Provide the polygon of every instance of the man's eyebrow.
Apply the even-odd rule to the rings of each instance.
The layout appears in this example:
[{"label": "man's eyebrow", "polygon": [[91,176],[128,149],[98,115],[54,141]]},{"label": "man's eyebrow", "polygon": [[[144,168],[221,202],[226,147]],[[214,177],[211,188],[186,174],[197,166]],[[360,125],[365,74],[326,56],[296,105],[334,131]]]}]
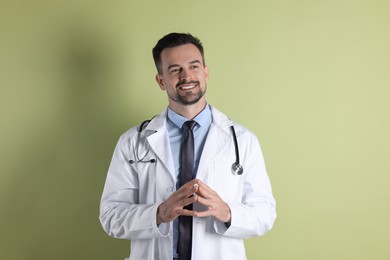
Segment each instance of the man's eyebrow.
[{"label": "man's eyebrow", "polygon": [[[169,66],[168,65],[168,70],[175,67],[182,67],[178,64],[173,64]],[[196,63],[202,64],[200,61],[196,59],[197,60],[190,61],[189,64],[198,64]]]},{"label": "man's eyebrow", "polygon": [[174,67],[179,67],[181,66],[177,64],[173,64],[169,66],[168,69],[168,70]]},{"label": "man's eyebrow", "polygon": [[201,64],[202,63],[198,60],[194,60],[188,63],[192,64],[199,63]]}]

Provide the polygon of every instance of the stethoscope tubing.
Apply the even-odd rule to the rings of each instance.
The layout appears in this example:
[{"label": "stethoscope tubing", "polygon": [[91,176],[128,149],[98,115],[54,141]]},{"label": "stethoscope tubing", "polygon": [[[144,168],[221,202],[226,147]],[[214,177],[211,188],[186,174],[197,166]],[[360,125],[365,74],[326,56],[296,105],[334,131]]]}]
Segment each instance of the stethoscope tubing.
[{"label": "stethoscope tubing", "polygon": [[[148,154],[150,150],[148,149],[144,155],[140,158],[139,153],[139,143],[141,136],[140,136],[143,129],[149,124],[151,120],[146,120],[141,123],[141,124],[138,130],[135,152],[136,158],[136,160],[131,160],[127,161],[131,164],[140,163],[156,163],[156,159],[152,159],[144,161],[145,158]],[[235,149],[235,153],[236,159],[231,168],[233,174],[237,175],[241,175],[243,172],[243,168],[240,162],[238,143],[235,130],[233,124],[230,128],[232,133]]]},{"label": "stethoscope tubing", "polygon": [[235,131],[233,124],[230,128],[231,128],[231,130],[235,147],[235,149],[236,161],[232,164],[231,169],[233,174],[236,175],[242,175],[244,170],[242,165],[240,163],[239,154],[238,143]]}]

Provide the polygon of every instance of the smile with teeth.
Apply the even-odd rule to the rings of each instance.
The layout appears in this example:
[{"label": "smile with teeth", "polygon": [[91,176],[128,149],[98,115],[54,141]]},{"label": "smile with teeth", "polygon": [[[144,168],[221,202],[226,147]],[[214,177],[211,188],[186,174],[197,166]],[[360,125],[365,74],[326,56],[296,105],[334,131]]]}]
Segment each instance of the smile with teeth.
[{"label": "smile with teeth", "polygon": [[185,84],[187,85],[183,85],[179,86],[179,89],[184,90],[188,90],[192,89],[198,85],[194,84]]}]

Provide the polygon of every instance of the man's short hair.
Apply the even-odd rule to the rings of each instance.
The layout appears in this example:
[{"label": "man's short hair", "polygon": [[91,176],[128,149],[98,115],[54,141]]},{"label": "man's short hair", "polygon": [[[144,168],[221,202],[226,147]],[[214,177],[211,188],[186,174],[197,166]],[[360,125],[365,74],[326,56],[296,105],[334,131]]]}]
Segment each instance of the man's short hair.
[{"label": "man's short hair", "polygon": [[204,53],[203,46],[199,38],[195,37],[188,33],[170,33],[159,40],[155,46],[152,51],[153,55],[154,62],[158,72],[160,74],[162,73],[161,68],[161,54],[164,49],[169,48],[175,47],[186,44],[192,44],[196,46],[200,52],[202,56],[202,61],[204,66],[205,64]]}]

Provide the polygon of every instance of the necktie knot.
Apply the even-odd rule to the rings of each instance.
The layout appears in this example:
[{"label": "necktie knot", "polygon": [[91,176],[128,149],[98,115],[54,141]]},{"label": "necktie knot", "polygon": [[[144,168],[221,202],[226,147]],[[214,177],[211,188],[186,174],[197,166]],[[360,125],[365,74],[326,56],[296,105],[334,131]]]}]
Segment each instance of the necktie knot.
[{"label": "necktie knot", "polygon": [[191,121],[187,121],[183,124],[182,129],[186,131],[192,131],[196,124],[196,121],[190,120]]}]

